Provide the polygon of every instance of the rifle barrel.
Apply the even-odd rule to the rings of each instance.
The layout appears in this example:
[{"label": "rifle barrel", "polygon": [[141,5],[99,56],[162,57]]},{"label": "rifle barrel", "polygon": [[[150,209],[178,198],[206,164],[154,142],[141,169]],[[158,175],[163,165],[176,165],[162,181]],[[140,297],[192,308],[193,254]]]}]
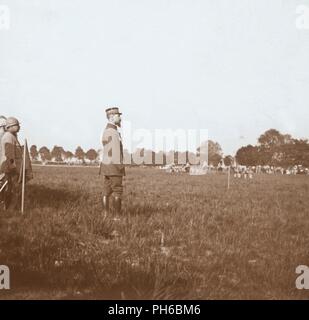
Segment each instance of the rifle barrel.
[{"label": "rifle barrel", "polygon": [[23,154],[23,163],[22,180],[22,196],[21,211],[22,215],[24,213],[24,209],[25,195],[25,182],[26,164],[26,154],[27,144],[27,140],[25,140]]}]

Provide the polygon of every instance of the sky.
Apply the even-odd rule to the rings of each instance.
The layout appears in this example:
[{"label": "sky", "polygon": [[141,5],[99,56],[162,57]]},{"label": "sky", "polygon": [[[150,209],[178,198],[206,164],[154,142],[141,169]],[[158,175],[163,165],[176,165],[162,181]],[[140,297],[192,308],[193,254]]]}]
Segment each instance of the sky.
[{"label": "sky", "polygon": [[0,28],[0,114],[17,117],[22,125],[20,139],[28,138],[28,144],[51,147],[57,144],[72,152],[79,144],[85,149],[101,147],[100,136],[106,124],[105,109],[110,106],[119,106],[123,114],[123,120],[129,122],[133,129],[145,129],[154,131],[159,129],[208,130],[209,139],[219,142],[225,154],[234,154],[243,145],[256,144],[259,136],[271,127],[299,138],[309,138],[309,29],[297,28],[296,22],[300,14],[296,8],[301,5],[309,6],[309,0],[131,0],[26,0],[0,0],[0,9],[4,4],[9,10],[9,29]]}]

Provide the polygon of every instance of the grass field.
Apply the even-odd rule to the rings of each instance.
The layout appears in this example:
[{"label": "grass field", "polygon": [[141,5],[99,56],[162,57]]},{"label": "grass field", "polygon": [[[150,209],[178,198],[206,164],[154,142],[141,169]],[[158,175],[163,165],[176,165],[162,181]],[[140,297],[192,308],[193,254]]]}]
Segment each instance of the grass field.
[{"label": "grass field", "polygon": [[35,179],[27,186],[27,214],[23,217],[16,215],[11,217],[1,212],[0,225],[0,264],[9,265],[11,272],[11,291],[0,291],[0,298],[35,299],[53,298],[121,299],[285,299],[308,298],[309,293],[295,289],[296,267],[301,264],[309,265],[309,176],[291,176],[257,175],[252,181],[232,179],[230,191],[226,187],[226,176],[221,174],[202,176],[191,176],[184,174],[170,174],[154,169],[129,169],[125,181],[125,191],[123,205],[123,217],[118,221],[102,218],[100,198],[102,180],[96,168],[62,168],[34,167]]}]

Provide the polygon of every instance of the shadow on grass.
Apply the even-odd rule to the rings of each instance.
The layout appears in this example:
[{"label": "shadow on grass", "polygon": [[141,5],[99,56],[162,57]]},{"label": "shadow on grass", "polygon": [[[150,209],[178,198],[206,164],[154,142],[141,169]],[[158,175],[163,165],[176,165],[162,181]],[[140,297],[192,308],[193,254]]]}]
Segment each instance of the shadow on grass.
[{"label": "shadow on grass", "polygon": [[58,208],[64,204],[75,203],[82,200],[84,196],[81,192],[74,192],[69,190],[63,189],[54,189],[41,185],[36,185],[34,184],[29,186],[27,189],[27,199],[26,197],[27,204],[27,208],[32,209],[51,207],[54,208]]}]

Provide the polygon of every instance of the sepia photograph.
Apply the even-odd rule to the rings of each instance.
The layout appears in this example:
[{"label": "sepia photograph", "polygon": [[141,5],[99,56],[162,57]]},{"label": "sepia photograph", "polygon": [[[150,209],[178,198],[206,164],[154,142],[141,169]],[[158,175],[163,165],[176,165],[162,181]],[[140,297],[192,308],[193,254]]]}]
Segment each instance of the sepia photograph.
[{"label": "sepia photograph", "polygon": [[[198,301],[247,300],[307,300],[309,294],[309,0],[42,0],[0,0],[0,300],[82,300],[115,301],[105,315],[142,317],[148,312],[154,315],[199,315],[201,311]],[[182,301],[188,303],[164,309],[157,305],[150,310],[138,306],[126,307],[118,301]]]}]

